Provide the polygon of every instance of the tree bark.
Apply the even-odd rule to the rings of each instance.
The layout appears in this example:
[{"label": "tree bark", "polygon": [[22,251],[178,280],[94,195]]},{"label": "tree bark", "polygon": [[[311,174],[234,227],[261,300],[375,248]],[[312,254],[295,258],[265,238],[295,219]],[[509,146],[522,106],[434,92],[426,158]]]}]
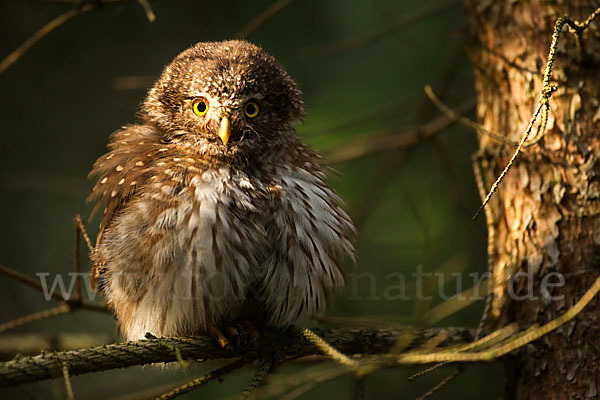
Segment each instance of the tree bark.
[{"label": "tree bark", "polygon": [[[489,205],[488,222],[490,239],[489,256],[493,266],[494,295],[493,306],[494,322],[496,326],[516,321],[523,327],[545,323],[563,313],[585,292],[599,274],[598,249],[600,242],[600,187],[599,176],[600,119],[599,100],[600,78],[600,21],[596,20],[584,31],[582,47],[578,48],[575,38],[565,26],[561,35],[552,78],[558,89],[551,98],[548,125],[544,138],[536,145],[525,150],[505,178]],[[473,41],[468,49],[474,64],[476,90],[478,95],[478,120],[483,127],[518,142],[523,134],[540,97],[543,73],[556,19],[564,14],[583,22],[600,4],[596,1],[572,0],[485,1],[465,0]],[[597,398],[600,391],[600,305],[596,298],[576,319],[509,357],[505,363],[507,383],[506,398],[527,399],[574,399]],[[479,159],[487,190],[509,160],[515,148],[482,135],[480,139]],[[544,296],[543,283],[559,283],[558,275],[547,276],[558,271],[565,279],[565,286],[549,288]],[[518,272],[520,276],[514,279],[514,295],[509,295],[510,277]],[[535,298],[517,300],[518,296],[526,296],[530,290]],[[549,296],[564,297],[553,301]],[[529,281],[524,273],[532,274]]]}]

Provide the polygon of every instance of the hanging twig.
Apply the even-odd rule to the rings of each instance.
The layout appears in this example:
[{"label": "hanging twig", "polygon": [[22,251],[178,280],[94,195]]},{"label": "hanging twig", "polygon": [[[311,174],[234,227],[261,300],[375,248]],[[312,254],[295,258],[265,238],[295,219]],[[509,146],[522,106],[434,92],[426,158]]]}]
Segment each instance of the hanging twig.
[{"label": "hanging twig", "polygon": [[531,140],[532,145],[537,143],[545,134],[549,110],[549,101],[552,95],[556,90],[558,86],[550,84],[553,66],[556,56],[560,34],[564,26],[568,25],[576,37],[579,49],[583,52],[581,41],[582,33],[600,13],[600,8],[598,8],[583,22],[575,21],[567,16],[563,16],[557,19],[552,37],[552,40],[543,77],[541,93],[538,104],[522,137],[513,155],[500,175],[493,184],[488,193],[481,206],[473,218],[475,219],[480,213],[496,190],[498,186],[514,162],[524,144],[528,139],[534,124],[541,112],[541,118],[540,125],[535,136]]},{"label": "hanging twig", "polygon": [[496,180],[492,185],[488,193],[480,207],[476,213],[473,217],[473,219],[476,219],[488,202],[497,189],[500,183],[504,177],[508,172],[510,168],[519,154],[522,147],[525,142],[526,141],[539,114],[542,109],[542,103],[540,102],[537,107],[529,123],[527,128],[511,158],[501,173]]}]

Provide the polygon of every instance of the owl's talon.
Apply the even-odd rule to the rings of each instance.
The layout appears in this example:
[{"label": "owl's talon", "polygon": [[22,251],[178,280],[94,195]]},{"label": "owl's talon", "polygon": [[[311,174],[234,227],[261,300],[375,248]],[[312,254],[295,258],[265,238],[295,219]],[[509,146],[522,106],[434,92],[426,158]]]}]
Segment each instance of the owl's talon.
[{"label": "owl's talon", "polygon": [[240,321],[241,326],[242,325],[246,332],[248,332],[253,341],[257,341],[259,340],[261,336],[259,332],[255,326],[251,321],[245,320],[244,321]]},{"label": "owl's talon", "polygon": [[227,326],[223,328],[223,329],[225,333],[231,342],[235,343],[236,346],[239,345],[242,339],[242,336],[239,330],[232,326]]},{"label": "owl's talon", "polygon": [[230,350],[231,346],[230,342],[225,336],[221,330],[215,326],[209,326],[207,330],[208,335],[214,338],[218,343],[220,347],[226,350]]},{"label": "owl's talon", "polygon": [[234,327],[230,326],[226,326],[224,329],[224,330],[228,337],[232,339],[239,336],[240,334],[238,330]]}]

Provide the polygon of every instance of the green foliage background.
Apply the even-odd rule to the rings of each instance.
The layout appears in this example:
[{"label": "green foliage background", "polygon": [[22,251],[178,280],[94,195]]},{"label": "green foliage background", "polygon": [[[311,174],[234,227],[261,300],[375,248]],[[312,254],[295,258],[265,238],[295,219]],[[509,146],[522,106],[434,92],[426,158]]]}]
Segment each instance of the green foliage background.
[{"label": "green foliage background", "polygon": [[[85,178],[96,158],[104,153],[109,133],[132,121],[147,88],[123,90],[116,87],[120,76],[141,76],[148,86],[175,54],[196,42],[229,39],[271,2],[264,0],[248,2],[166,1],[151,1],[157,20],[150,24],[136,1],[106,5],[72,20],[40,41],[0,78],[0,263],[27,273],[48,272],[52,275],[71,271],[75,213],[89,215],[90,208],[84,201],[92,185]],[[412,126],[418,105],[424,101],[423,85],[437,81],[450,57],[460,51],[460,66],[443,101],[455,105],[474,96],[471,66],[464,53],[466,21],[459,4],[356,49],[319,56],[311,55],[310,49],[333,40],[368,33],[390,25],[405,15],[431,6],[436,2],[405,1],[313,0],[294,2],[248,38],[276,57],[300,83],[309,115],[298,130],[302,139],[325,154],[362,137],[375,141],[383,135]],[[466,274],[485,271],[485,230],[482,220],[472,222],[469,217],[479,205],[469,158],[476,148],[475,134],[456,126],[441,132],[438,144],[452,168],[445,164],[429,140],[405,152],[405,161],[360,230],[357,267],[347,265],[347,273],[368,272],[375,275],[375,292],[367,279],[361,279],[354,294],[350,288],[339,296],[327,315],[410,324],[428,305],[382,298],[391,273],[403,273],[411,290],[411,275],[420,264],[425,271],[433,271],[450,258],[462,254],[463,290],[472,285]],[[73,378],[74,391],[78,399],[107,398],[190,377],[210,368],[202,363],[189,372],[136,368]],[[66,5],[4,0],[0,4],[0,58],[5,57],[46,22],[68,9]],[[389,150],[357,160],[333,165],[340,173],[331,180],[352,213],[362,209],[371,195],[371,185],[381,177],[382,157],[395,153]],[[400,368],[379,373],[367,379],[367,398],[414,398],[425,392],[449,372],[448,368],[410,383],[406,378],[418,368]],[[499,397],[502,381],[499,365],[477,365],[471,367],[435,398],[479,399]],[[112,317],[87,312],[81,312],[25,326],[19,332],[85,332],[118,335]],[[0,322],[54,306],[33,290],[0,276]],[[239,394],[253,371],[246,370],[194,392],[184,398],[226,398]],[[315,387],[300,398],[350,398],[354,385],[348,377]],[[479,303],[438,324],[476,326],[483,306]],[[63,398],[62,382],[33,384],[31,391],[41,398]],[[0,390],[1,398],[26,398],[20,390]],[[281,368],[275,376],[306,367],[301,365]],[[88,225],[93,236],[97,221]],[[449,282],[446,293],[457,291]],[[440,114],[432,107],[431,120]]]}]

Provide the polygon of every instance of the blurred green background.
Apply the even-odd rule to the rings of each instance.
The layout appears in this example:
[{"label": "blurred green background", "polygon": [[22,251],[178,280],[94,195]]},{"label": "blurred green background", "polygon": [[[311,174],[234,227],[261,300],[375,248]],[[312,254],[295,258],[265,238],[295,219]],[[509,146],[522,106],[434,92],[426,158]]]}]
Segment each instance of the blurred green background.
[{"label": "blurred green background", "polygon": [[[104,153],[109,134],[124,124],[132,122],[148,87],[174,55],[196,42],[230,39],[273,2],[267,0],[220,2],[151,0],[157,19],[151,24],[137,1],[107,4],[77,17],[50,33],[0,76],[0,263],[26,273],[50,272],[51,276],[72,271],[75,214],[89,215],[90,207],[84,201],[92,185],[86,177],[94,161]],[[312,0],[293,2],[248,37],[277,58],[301,85],[308,115],[297,131],[304,141],[332,158],[353,143],[377,144],[390,134],[398,134],[441,116],[425,98],[423,85],[433,83],[446,103],[455,106],[474,97],[471,65],[465,54],[467,21],[459,2],[409,1]],[[470,220],[479,203],[469,157],[476,149],[475,134],[455,125],[435,137],[403,150],[385,149],[357,159],[332,163],[338,173],[331,180],[359,225],[358,264],[346,266],[349,276],[367,272],[374,278],[356,279],[336,300],[326,315],[337,319],[332,325],[362,324],[355,319],[408,325],[441,300],[435,297],[431,304],[383,298],[386,288],[397,283],[389,274],[401,273],[407,278],[407,295],[415,294],[411,274],[419,267],[432,272],[454,256],[449,270],[463,273],[463,290],[473,285],[466,274],[485,271],[485,228],[482,220]],[[188,371],[136,368],[74,377],[74,389],[77,399],[105,399],[196,376],[211,366],[201,364]],[[0,0],[0,60],[50,20],[69,10],[70,5],[16,0]],[[396,368],[367,378],[367,398],[416,398],[454,369],[443,369],[410,383],[407,378],[419,368]],[[463,399],[500,398],[503,381],[500,365],[480,364],[471,366],[434,398]],[[98,334],[118,338],[114,320],[107,315],[82,311],[31,324],[10,333],[36,332],[51,335],[63,332]],[[58,305],[29,288],[0,275],[0,323]],[[195,391],[183,398],[230,398],[240,393],[253,371],[245,370]],[[299,399],[350,398],[355,387],[348,377],[315,386]],[[477,326],[483,306],[482,301],[439,322],[437,326]],[[65,398],[61,380],[26,387],[36,398]],[[24,390],[0,390],[0,398],[29,398]],[[278,371],[276,376],[307,367],[290,365]],[[359,44],[346,49],[337,41],[349,38]],[[456,293],[455,281],[449,281],[446,293]],[[87,224],[91,235],[95,236],[96,220]],[[82,257],[84,268],[89,268],[89,260]]]}]

